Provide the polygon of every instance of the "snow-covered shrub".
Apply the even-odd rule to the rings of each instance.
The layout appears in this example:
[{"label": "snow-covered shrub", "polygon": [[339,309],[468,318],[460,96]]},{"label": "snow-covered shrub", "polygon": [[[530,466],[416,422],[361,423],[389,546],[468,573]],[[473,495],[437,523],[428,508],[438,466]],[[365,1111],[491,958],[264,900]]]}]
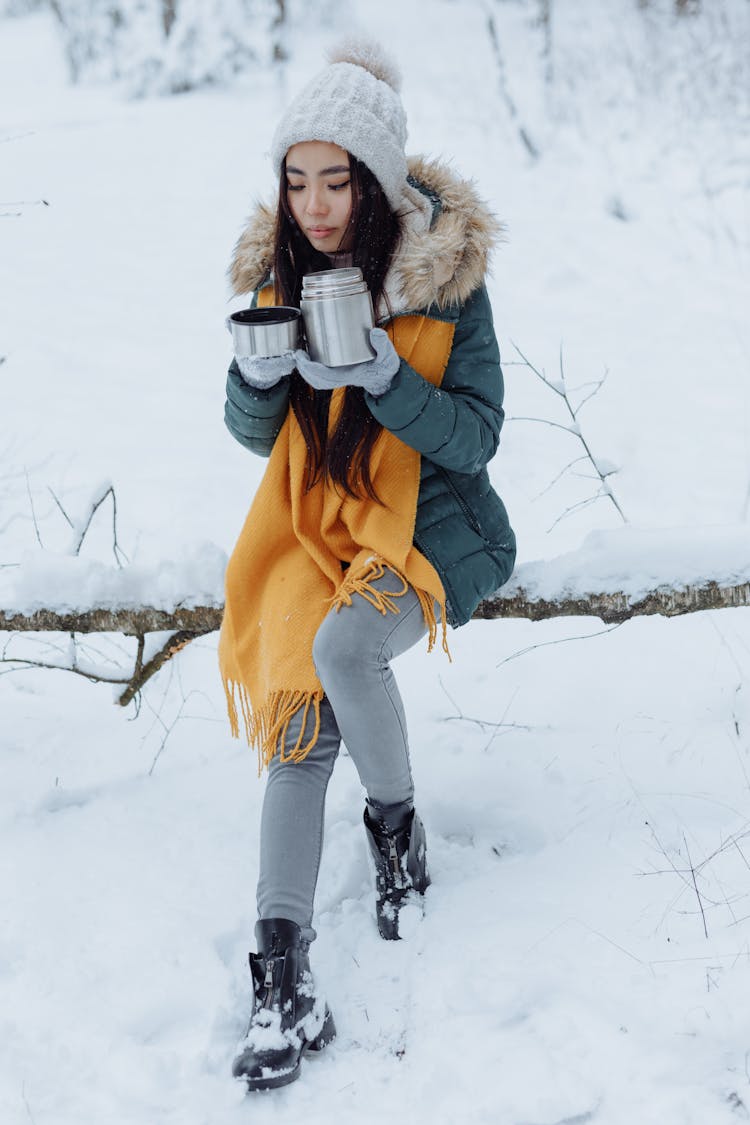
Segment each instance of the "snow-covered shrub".
[{"label": "snow-covered shrub", "polygon": [[251,66],[268,61],[278,51],[277,32],[284,11],[280,0],[50,0],[61,30],[73,81],[121,81],[133,96],[179,93],[209,84],[223,84]]},{"label": "snow-covered shrub", "polygon": [[0,20],[4,17],[19,17],[40,9],[42,7],[47,5],[47,0],[0,0]]},{"label": "snow-covered shrub", "polygon": [[[731,142],[733,130],[745,127],[750,120],[750,4],[745,0],[713,0],[679,5],[673,0],[579,0],[574,4],[559,0],[497,0],[487,9],[492,13],[505,69],[505,81],[523,122],[544,149],[550,146],[559,127],[571,129],[590,144],[608,147],[613,138],[638,140],[646,133],[660,135],[667,148],[693,146],[698,128],[722,135],[722,143]],[[525,39],[530,50],[511,50],[506,44],[517,44]]]},{"label": "snow-covered shrub", "polygon": [[604,5],[588,0],[571,7],[560,5],[558,18],[552,17],[552,47],[557,85],[555,104],[560,115],[580,116],[588,123],[602,105],[611,106],[614,113],[636,129],[645,113],[657,112],[672,120],[681,115],[687,127],[693,118],[718,119],[738,109],[747,113],[750,76],[750,54],[746,48],[750,31],[750,11],[746,0],[713,0],[708,5],[675,7],[674,0],[651,0],[634,13],[631,0],[620,0]]}]

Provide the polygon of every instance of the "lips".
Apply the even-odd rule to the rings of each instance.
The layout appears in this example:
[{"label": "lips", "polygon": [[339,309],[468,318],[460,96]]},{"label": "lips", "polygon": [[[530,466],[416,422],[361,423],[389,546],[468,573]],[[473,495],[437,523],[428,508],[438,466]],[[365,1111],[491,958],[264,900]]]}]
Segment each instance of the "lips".
[{"label": "lips", "polygon": [[335,232],[335,228],[308,228],[308,233],[318,238],[326,237]]}]

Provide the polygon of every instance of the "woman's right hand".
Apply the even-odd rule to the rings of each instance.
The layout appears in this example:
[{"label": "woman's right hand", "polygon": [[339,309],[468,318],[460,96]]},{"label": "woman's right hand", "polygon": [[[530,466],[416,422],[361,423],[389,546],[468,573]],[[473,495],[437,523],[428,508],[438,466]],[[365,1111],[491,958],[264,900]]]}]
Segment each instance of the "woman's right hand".
[{"label": "woman's right hand", "polygon": [[290,375],[295,365],[295,359],[292,351],[279,356],[269,357],[263,357],[255,355],[247,356],[236,356],[237,365],[244,380],[250,386],[262,389],[268,389],[276,384],[285,376]]}]

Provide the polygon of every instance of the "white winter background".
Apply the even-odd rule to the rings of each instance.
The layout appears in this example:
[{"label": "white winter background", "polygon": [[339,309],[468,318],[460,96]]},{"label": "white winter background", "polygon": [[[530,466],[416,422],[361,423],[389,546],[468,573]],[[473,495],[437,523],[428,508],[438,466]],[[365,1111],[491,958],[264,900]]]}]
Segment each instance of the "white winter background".
[{"label": "white winter background", "polygon": [[[138,712],[113,705],[112,689],[63,672],[0,668],[0,1120],[8,1125],[235,1125],[242,1122],[420,1121],[522,1125],[722,1125],[750,1119],[750,625],[747,609],[637,620],[608,631],[596,619],[474,622],[450,636],[453,660],[415,650],[396,664],[408,712],[419,809],[427,827],[433,884],[400,945],[378,939],[361,818],[362,794],[351,760],[342,754],[330,788],[312,964],[336,1015],[339,1039],[288,1089],[248,1098],[229,1075],[248,1012],[260,800],[254,753],[229,737],[212,636],[194,643],[147,687]],[[223,426],[228,256],[254,200],[274,191],[267,150],[276,116],[342,30],[377,31],[401,60],[412,150],[450,158],[508,224],[508,240],[496,255],[490,289],[506,372],[508,421],[491,473],[519,537],[519,563],[556,558],[603,530],[611,565],[622,520],[606,498],[562,515],[597,491],[584,462],[552,483],[580,450],[569,433],[512,416],[564,421],[557,399],[519,361],[514,346],[556,379],[561,355],[572,388],[609,376],[580,417],[597,455],[619,469],[608,479],[640,544],[721,542],[724,528],[747,530],[750,466],[747,69],[750,7],[745,0],[706,0],[698,15],[675,18],[667,1],[554,2],[551,71],[534,5],[510,0],[362,0],[294,5],[284,65],[262,61],[231,85],[142,99],[102,80],[70,85],[55,21],[46,10],[0,21],[0,575],[35,567],[57,605],[56,564],[72,537],[51,492],[75,521],[104,480],[116,487],[119,543],[132,565],[216,587],[264,465],[231,440]],[[81,557],[114,568],[110,509],[99,512]],[[10,639],[3,653],[65,658],[66,638]],[[124,638],[90,638],[81,657],[106,668]]]}]

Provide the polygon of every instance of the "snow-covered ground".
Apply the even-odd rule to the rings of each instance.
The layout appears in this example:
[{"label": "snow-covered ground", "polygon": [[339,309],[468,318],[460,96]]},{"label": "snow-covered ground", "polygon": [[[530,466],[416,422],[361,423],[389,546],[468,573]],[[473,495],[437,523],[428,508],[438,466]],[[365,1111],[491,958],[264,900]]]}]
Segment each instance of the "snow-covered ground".
[{"label": "snow-covered ground", "polygon": [[[338,1022],[339,1037],[293,1087],[247,1100],[228,1073],[247,1012],[260,799],[254,754],[229,738],[212,637],[193,643],[145,692],[139,715],[112,705],[111,689],[59,672],[0,674],[0,1120],[11,1125],[145,1125],[408,1120],[499,1125],[717,1125],[750,1119],[750,787],[749,610],[668,619],[640,618],[606,631],[598,620],[476,622],[450,635],[453,660],[412,651],[396,666],[409,717],[419,807],[428,831],[433,884],[408,939],[396,946],[378,939],[361,820],[362,794],[350,759],[342,757],[331,784],[313,956]],[[210,588],[218,551],[230,551],[263,466],[230,440],[223,427],[227,258],[253,199],[274,188],[265,152],[280,105],[320,63],[323,41],[354,23],[387,34],[402,62],[412,150],[452,157],[509,225],[509,239],[496,258],[491,292],[506,369],[508,415],[566,421],[558,400],[518,359],[514,346],[556,380],[561,346],[569,386],[609,377],[580,417],[596,456],[620,469],[608,480],[632,526],[628,540],[677,557],[687,527],[696,529],[689,567],[707,546],[725,544],[737,571],[750,503],[748,131],[710,115],[696,94],[691,119],[678,117],[680,91],[667,84],[655,100],[635,2],[581,3],[554,30],[599,98],[578,99],[573,81],[543,110],[537,37],[523,5],[462,0],[355,2],[343,20],[309,18],[294,39],[287,71],[248,77],[235,88],[133,103],[106,88],[70,89],[49,17],[0,20],[0,565],[8,567],[39,548],[64,552],[72,537],[51,492],[76,522],[103,480],[116,486],[119,542],[135,568],[203,559]],[[596,486],[571,474],[546,488],[579,450],[575,437],[540,423],[509,420],[492,473],[518,532],[521,564],[575,550],[593,530],[610,564],[621,520],[606,498],[557,520]],[[531,160],[501,98],[487,14],[494,18],[509,90],[541,155]],[[102,510],[85,542],[84,557],[112,562],[111,520]],[[85,658],[106,660],[125,642],[90,637]]]}]

